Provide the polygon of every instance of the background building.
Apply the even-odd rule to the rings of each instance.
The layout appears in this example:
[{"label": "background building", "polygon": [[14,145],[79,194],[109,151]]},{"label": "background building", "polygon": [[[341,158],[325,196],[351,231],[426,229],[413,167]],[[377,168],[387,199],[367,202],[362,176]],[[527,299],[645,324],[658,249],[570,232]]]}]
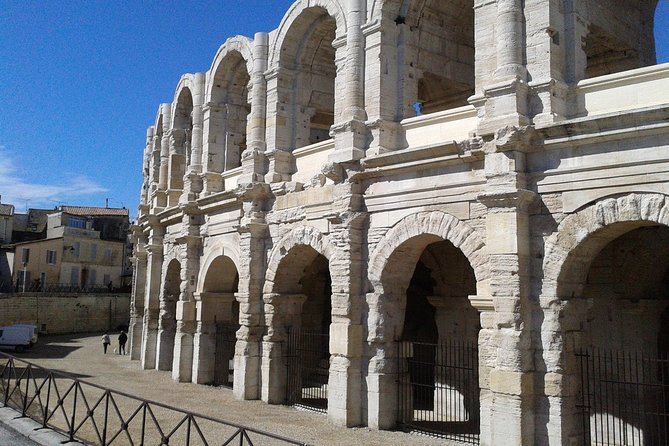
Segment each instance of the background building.
[{"label": "background building", "polygon": [[[383,0],[297,0],[274,31],[230,38],[220,47],[208,71],[181,76],[171,103],[161,104],[147,132],[138,223],[133,229],[136,243],[132,315],[132,356],[146,368],[171,369],[174,380],[231,385],[236,397],[304,406],[327,413],[333,423],[436,431],[449,438],[487,445],[564,445],[597,443],[599,438],[619,438],[610,444],[666,444],[666,406],[658,396],[669,373],[657,359],[669,353],[669,124],[669,65],[655,65],[652,19],[657,1]],[[642,353],[656,362],[615,363],[622,351]],[[653,363],[642,376],[622,372]],[[624,383],[612,390],[604,386],[613,381]]]},{"label": "background building", "polygon": [[57,290],[98,288],[105,289],[115,289],[129,285],[126,278],[129,268],[127,238],[129,225],[128,210],[124,209],[66,206],[61,207],[47,214],[45,236],[41,239],[16,243],[13,245],[15,254],[13,266],[15,290]]}]

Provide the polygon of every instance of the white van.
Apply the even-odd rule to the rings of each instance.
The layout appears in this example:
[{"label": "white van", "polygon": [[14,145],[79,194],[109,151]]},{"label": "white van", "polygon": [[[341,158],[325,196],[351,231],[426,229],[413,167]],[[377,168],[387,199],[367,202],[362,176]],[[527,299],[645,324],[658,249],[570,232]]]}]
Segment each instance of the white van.
[{"label": "white van", "polygon": [[5,347],[13,347],[17,352],[21,352],[27,348],[31,348],[37,341],[37,331],[35,326],[27,324],[17,324],[10,326],[0,326],[0,348]]}]

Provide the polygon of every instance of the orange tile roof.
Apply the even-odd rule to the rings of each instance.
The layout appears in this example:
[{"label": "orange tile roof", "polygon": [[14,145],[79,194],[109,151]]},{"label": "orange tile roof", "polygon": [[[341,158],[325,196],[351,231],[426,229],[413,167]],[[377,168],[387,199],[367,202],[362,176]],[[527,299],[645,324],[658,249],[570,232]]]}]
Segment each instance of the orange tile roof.
[{"label": "orange tile roof", "polygon": [[122,208],[106,208],[96,207],[74,206],[61,206],[60,209],[62,211],[72,215],[85,216],[128,216],[129,214],[128,209]]}]

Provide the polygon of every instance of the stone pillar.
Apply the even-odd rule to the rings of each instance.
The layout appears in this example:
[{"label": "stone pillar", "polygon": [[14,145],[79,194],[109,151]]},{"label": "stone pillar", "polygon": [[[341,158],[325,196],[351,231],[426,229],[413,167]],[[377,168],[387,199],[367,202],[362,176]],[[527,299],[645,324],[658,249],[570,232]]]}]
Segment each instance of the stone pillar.
[{"label": "stone pillar", "polygon": [[161,104],[160,108],[160,112],[162,116],[162,127],[160,147],[160,163],[158,187],[156,201],[156,207],[163,208],[167,206],[167,197],[166,193],[169,183],[169,159],[170,153],[169,149],[170,145],[170,136],[169,131],[171,124],[171,104]]},{"label": "stone pillar", "polygon": [[184,144],[186,143],[187,133],[185,129],[172,129],[168,132],[169,138],[169,169],[168,178],[169,176],[167,195],[167,206],[172,207],[177,206],[183,192],[184,184],[184,173],[186,161],[186,157],[184,153]]},{"label": "stone pillar", "polygon": [[486,224],[486,242],[491,276],[489,287],[495,310],[493,322],[494,340],[497,350],[495,362],[489,376],[490,396],[492,400],[489,438],[481,438],[481,444],[488,445],[503,444],[534,445],[534,354],[531,337],[532,329],[532,309],[530,298],[529,205],[537,194],[525,189],[526,152],[533,146],[531,129],[506,129],[496,134],[496,140],[487,144],[485,166],[487,181],[485,192],[478,196],[478,200],[487,207]]},{"label": "stone pillar", "polygon": [[242,172],[238,183],[248,183],[262,181],[265,170],[265,158],[264,153],[267,149],[266,136],[267,92],[267,82],[265,75],[268,63],[269,37],[267,33],[255,33],[254,46],[254,59],[253,70],[251,74],[251,108],[247,125],[247,148],[241,155]]},{"label": "stone pillar", "polygon": [[406,147],[407,145],[401,124],[402,116],[398,111],[401,107],[399,84],[399,68],[387,70],[386,67],[398,67],[402,62],[398,48],[406,30],[407,25],[394,23],[395,17],[382,17],[379,22],[374,22],[367,24],[363,27],[363,33],[366,39],[365,72],[365,101],[368,118],[367,125],[372,138],[367,151],[367,156],[376,155]]},{"label": "stone pillar", "polygon": [[203,119],[203,158],[202,162],[203,166],[202,181],[203,193],[205,197],[223,190],[223,180],[221,175],[222,169],[222,143],[216,141],[215,132],[224,124],[222,116],[222,109],[216,104],[212,103],[208,103],[202,107]]},{"label": "stone pillar", "polygon": [[213,383],[215,376],[216,344],[216,322],[223,322],[237,323],[233,318],[233,304],[236,296],[232,293],[222,293],[204,292],[195,295],[196,317],[197,325],[194,337],[192,382],[199,384],[208,384]]},{"label": "stone pillar", "polygon": [[369,427],[374,429],[389,430],[394,429],[397,424],[398,417],[397,354],[396,342],[401,334],[404,317],[405,306],[399,304],[407,299],[397,293],[381,291],[367,294],[366,299],[369,306],[368,347],[369,361],[367,377],[367,422]]},{"label": "stone pillar", "polygon": [[134,266],[131,305],[131,316],[129,330],[129,340],[130,344],[129,351],[131,360],[140,360],[144,318],[145,298],[147,276],[147,260],[148,256],[145,245],[146,241],[142,242],[139,231],[132,231],[137,233],[135,240]]},{"label": "stone pillar", "polygon": [[364,330],[362,317],[364,313],[363,280],[363,245],[366,241],[367,213],[357,212],[361,198],[356,184],[344,183],[335,187],[333,208],[338,210],[337,214],[330,216],[331,236],[338,247],[337,254],[332,257],[329,265],[332,282],[330,340],[330,361],[328,391],[328,418],[336,424],[351,427],[363,424],[363,415],[362,411],[363,387],[361,382],[363,357]]},{"label": "stone pillar", "polygon": [[158,336],[159,304],[160,306],[159,298],[160,294],[163,257],[163,243],[164,227],[158,225],[156,221],[150,222],[149,242],[146,247],[147,254],[146,281],[143,322],[142,327],[142,342],[141,363],[142,369],[151,369],[155,368],[156,362],[156,355]]},{"label": "stone pillar", "polygon": [[261,183],[248,183],[240,191],[239,197],[242,202],[244,216],[238,229],[240,236],[239,240],[240,252],[238,292],[235,297],[239,303],[239,318],[240,328],[237,333],[234,374],[233,391],[236,398],[245,400],[259,399],[261,395],[260,388],[261,343],[265,328],[263,309],[263,290],[266,268],[266,242],[269,232],[262,203],[271,196],[269,185]]},{"label": "stone pillar", "polygon": [[[528,104],[529,89],[527,83],[527,72],[524,65],[525,47],[524,21],[522,0],[499,0],[495,2],[483,2],[475,4],[476,29],[493,28],[495,33],[483,32],[476,39],[476,59],[477,93],[469,100],[479,111],[478,135],[491,135],[496,129],[506,126],[524,126],[530,123]],[[492,77],[482,73],[491,69],[490,62],[486,57],[487,52],[484,46],[496,45],[495,55],[496,65]]]},{"label": "stone pillar", "polygon": [[192,124],[191,145],[190,161],[187,167],[184,179],[184,192],[180,201],[185,203],[196,200],[202,190],[202,180],[201,176],[202,170],[203,134],[203,122],[204,118],[203,107],[205,80],[205,73],[195,73],[193,77],[192,90],[193,97]]},{"label": "stone pillar", "polygon": [[302,305],[306,299],[306,295],[264,294],[263,299],[264,303],[265,323],[268,329],[263,339],[262,364],[261,397],[262,401],[272,404],[282,404],[286,401],[287,379],[286,341],[289,328],[299,329],[301,325],[301,317]]},{"label": "stone pillar", "polygon": [[199,210],[194,206],[181,206],[184,214],[183,221],[184,235],[176,241],[185,248],[182,251],[181,285],[176,317],[177,323],[174,345],[172,372],[172,378],[177,381],[184,382],[190,382],[192,378],[194,347],[194,337],[196,329],[196,304],[194,296],[198,279],[202,246],[202,240],[199,234]]},{"label": "stone pillar", "polygon": [[285,85],[292,85],[294,79],[297,74],[292,70],[282,67],[277,67],[265,73],[267,81],[267,105],[266,142],[267,172],[265,176],[265,182],[270,183],[286,181],[291,181],[291,176],[294,171],[294,157],[290,151],[297,146],[295,133],[292,129],[291,120],[298,119],[298,116],[291,116],[290,108],[286,102],[286,98],[290,100],[296,100],[295,96]]},{"label": "stone pillar", "polygon": [[154,126],[147,127],[145,148],[143,155],[143,170],[142,168],[143,180],[140,201],[140,205],[147,205],[149,201],[151,177],[152,161],[152,146],[154,135]]},{"label": "stone pillar", "polygon": [[[335,150],[329,157],[329,162],[346,162],[355,161],[365,156],[365,151],[367,144],[368,133],[365,123],[367,117],[364,107],[364,54],[365,46],[362,28],[365,19],[366,11],[365,2],[361,0],[346,0],[347,16],[346,54],[344,71],[346,86],[343,100],[344,106],[341,117],[342,121],[336,122],[331,131],[335,138]],[[339,90],[337,94],[343,94]]]}]

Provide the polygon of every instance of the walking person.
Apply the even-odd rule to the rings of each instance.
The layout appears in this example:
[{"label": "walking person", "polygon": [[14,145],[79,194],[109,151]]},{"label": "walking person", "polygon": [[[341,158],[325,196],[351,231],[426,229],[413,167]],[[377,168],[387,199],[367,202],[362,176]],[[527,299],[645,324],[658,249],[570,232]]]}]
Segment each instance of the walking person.
[{"label": "walking person", "polygon": [[125,352],[125,345],[128,339],[126,333],[122,330],[118,338],[119,344],[119,354],[123,355],[127,354]]},{"label": "walking person", "polygon": [[107,349],[111,342],[109,335],[106,333],[102,336],[102,340],[104,353],[105,355],[107,353]]}]

